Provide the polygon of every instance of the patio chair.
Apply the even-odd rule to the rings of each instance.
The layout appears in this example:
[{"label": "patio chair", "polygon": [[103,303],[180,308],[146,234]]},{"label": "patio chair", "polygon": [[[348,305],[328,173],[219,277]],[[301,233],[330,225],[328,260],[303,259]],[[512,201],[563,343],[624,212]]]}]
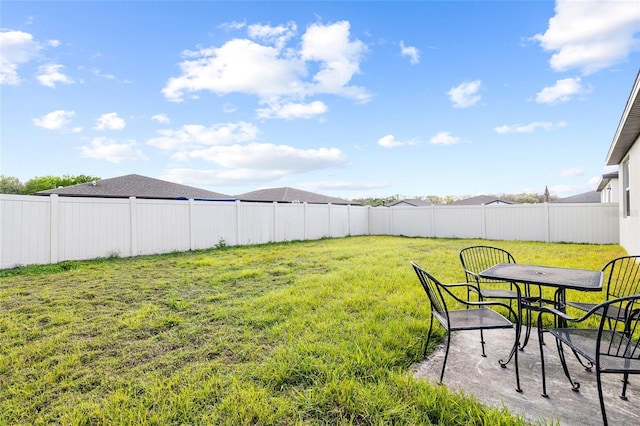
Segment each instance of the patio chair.
[{"label": "patio chair", "polygon": [[[415,263],[411,263],[429,299],[431,308],[431,318],[423,355],[426,356],[433,327],[434,318],[438,320],[447,332],[445,355],[438,384],[442,383],[450,346],[451,333],[458,331],[480,330],[481,338],[482,356],[486,358],[484,338],[481,331],[489,329],[507,329],[511,328],[515,330],[515,338],[512,352],[515,356],[516,392],[522,392],[520,387],[517,350],[516,349],[519,339],[520,330],[517,325],[518,321],[514,323],[498,312],[490,308],[490,306],[501,307],[509,311],[512,316],[517,319],[515,311],[508,305],[500,302],[492,301],[482,301],[474,302],[458,297],[452,290],[459,288],[466,288],[470,285],[466,283],[452,284],[443,284]],[[464,306],[464,309],[452,310],[448,308],[447,299],[452,300]],[[506,368],[507,362],[499,361],[501,367]]]},{"label": "patio chair", "polygon": [[[604,401],[601,374],[623,374],[624,378],[621,399],[626,400],[627,379],[629,374],[640,374],[640,345],[638,340],[640,333],[640,294],[630,296],[609,300],[595,306],[580,318],[573,318],[560,310],[553,308],[545,307],[541,309],[538,319],[538,332],[540,340],[540,346],[543,391],[542,396],[547,398],[545,372],[544,353],[542,339],[543,333],[549,333],[555,337],[558,349],[558,353],[565,373],[574,391],[579,392],[580,383],[572,380],[566,361],[563,348],[565,346],[584,357],[595,367],[598,393],[604,426],[608,425]],[[560,322],[576,324],[576,327],[553,328],[544,330],[542,319],[545,313],[553,313]],[[599,327],[595,328],[589,328],[585,321],[594,315],[600,315]]]},{"label": "patio chair", "polygon": [[[604,277],[603,287],[607,289],[604,301],[629,296],[640,292],[640,256],[624,256],[612,260],[605,265],[602,269]],[[594,303],[588,303],[569,301],[566,304],[585,312],[589,311],[598,304]],[[607,317],[612,318],[617,318],[619,314],[614,305],[607,310]],[[600,314],[596,310],[595,314]]]},{"label": "patio chair", "polygon": [[[521,344],[521,348],[525,347],[529,339],[531,330],[532,316],[531,311],[537,311],[543,300],[540,286],[527,284],[523,285],[524,294],[522,294],[522,300],[519,300],[519,286],[515,283],[489,279],[479,276],[480,272],[501,263],[516,263],[514,257],[506,250],[490,246],[479,245],[467,247],[460,251],[459,256],[464,270],[467,283],[472,284],[468,289],[467,296],[470,301],[471,293],[476,293],[479,301],[487,299],[504,299],[509,301],[510,306],[512,301],[518,302],[518,318],[527,325],[524,340]],[[522,321],[522,314],[523,308],[526,312],[526,321]]]}]

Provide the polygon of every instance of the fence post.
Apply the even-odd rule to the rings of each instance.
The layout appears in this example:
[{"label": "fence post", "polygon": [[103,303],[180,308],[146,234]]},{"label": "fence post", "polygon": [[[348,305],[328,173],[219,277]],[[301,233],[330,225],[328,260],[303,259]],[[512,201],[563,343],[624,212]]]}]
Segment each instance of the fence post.
[{"label": "fence post", "polygon": [[130,248],[132,257],[137,256],[138,252],[137,245],[137,218],[138,214],[137,210],[136,197],[132,196],[129,197],[130,203]]},{"label": "fence post", "polygon": [[548,202],[544,202],[544,221],[545,225],[544,229],[545,235],[545,242],[550,242],[550,214],[549,210],[550,206]]},{"label": "fence post", "polygon": [[277,222],[278,206],[278,202],[274,200],[273,205],[273,219],[272,223],[273,237],[273,241],[276,242],[278,241],[276,231],[277,233]]},{"label": "fence post", "polygon": [[435,204],[432,204],[431,206],[432,216],[431,214],[432,228],[432,233],[431,237],[435,238],[436,236],[436,219],[435,210],[436,212]]},{"label": "fence post", "polygon": [[482,204],[481,206],[482,218],[482,238],[486,240],[487,238],[487,233],[486,214],[486,204]]},{"label": "fence post", "polygon": [[307,202],[304,202],[303,205],[303,224],[304,228],[303,233],[303,237],[305,241],[308,239],[308,235],[307,226],[308,228],[307,221]]},{"label": "fence post", "polygon": [[188,203],[189,201],[189,225],[190,237],[189,246],[191,251],[194,251],[196,249],[195,244],[196,235],[194,222],[195,222],[194,216],[195,214],[195,202],[193,198],[189,198]]},{"label": "fence post", "polygon": [[241,241],[240,240],[241,233],[240,220],[240,205],[241,201],[236,199],[235,203],[236,211],[236,237],[237,245],[242,245]]},{"label": "fence post", "polygon": [[59,205],[58,194],[51,194],[50,197],[50,263],[53,264],[58,263],[58,232],[59,228],[58,224],[59,210]]}]

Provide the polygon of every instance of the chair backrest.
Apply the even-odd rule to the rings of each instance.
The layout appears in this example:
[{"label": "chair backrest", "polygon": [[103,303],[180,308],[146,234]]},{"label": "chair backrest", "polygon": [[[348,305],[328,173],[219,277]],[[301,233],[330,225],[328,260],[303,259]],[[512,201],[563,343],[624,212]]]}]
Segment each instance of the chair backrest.
[{"label": "chair backrest", "polygon": [[448,325],[448,310],[446,302],[440,289],[440,282],[430,274],[412,261],[411,263],[430,301],[432,314],[436,316],[442,322],[446,325]]},{"label": "chair backrest", "polygon": [[605,283],[604,284],[607,291],[606,300],[629,296],[640,292],[640,256],[625,256],[614,259],[606,264],[603,269]]},{"label": "chair backrest", "polygon": [[479,277],[479,273],[497,264],[504,263],[516,263],[514,258],[510,253],[503,249],[495,247],[479,245],[468,247],[462,250],[459,255],[462,266],[465,272],[467,283],[478,283],[501,282],[499,281],[486,279]]},{"label": "chair backrest", "polygon": [[[640,374],[640,294],[635,294],[627,297],[612,299],[599,305],[603,309],[600,322],[596,357],[606,356],[602,363],[598,363],[598,368],[603,369],[617,370],[621,372],[633,370]],[[623,312],[625,314],[611,315],[609,311]]]}]

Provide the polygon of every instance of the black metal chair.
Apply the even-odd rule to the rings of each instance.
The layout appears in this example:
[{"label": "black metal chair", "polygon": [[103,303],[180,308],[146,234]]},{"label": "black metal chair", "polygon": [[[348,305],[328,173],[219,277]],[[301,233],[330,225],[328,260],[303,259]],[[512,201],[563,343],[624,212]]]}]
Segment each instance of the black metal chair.
[{"label": "black metal chair", "polygon": [[[521,324],[525,322],[526,330],[524,340],[521,344],[521,349],[526,346],[530,336],[532,320],[532,311],[537,311],[545,302],[542,296],[541,287],[528,284],[523,285],[522,301],[519,299],[520,291],[517,284],[483,278],[479,273],[499,263],[516,263],[514,257],[507,251],[497,247],[480,245],[465,248],[458,253],[465,273],[466,281],[474,286],[469,287],[467,295],[470,301],[472,292],[477,293],[478,300],[491,299],[504,299],[509,300],[509,304],[515,300],[518,304],[518,312]],[[522,310],[526,311],[526,321],[522,321]]]},{"label": "black metal chair", "polygon": [[[603,423],[607,426],[607,419],[603,396],[601,374],[623,374],[624,378],[621,399],[626,400],[627,379],[629,374],[640,374],[640,345],[639,341],[640,329],[640,294],[630,296],[614,299],[596,305],[580,318],[573,318],[560,310],[553,308],[545,307],[541,309],[538,319],[538,331],[540,342],[540,347],[542,374],[543,397],[548,397],[546,390],[544,355],[542,340],[543,333],[549,333],[555,337],[561,362],[565,374],[569,380],[574,391],[579,392],[580,383],[571,379],[570,373],[566,363],[563,347],[566,346],[586,359],[595,366],[598,392]],[[559,328],[543,329],[543,317],[545,313],[554,314],[560,323],[572,323],[579,325],[594,315],[600,315],[599,327],[595,328],[589,328],[582,324],[586,328],[573,328],[565,326]]]},{"label": "black metal chair", "polygon": [[[640,256],[624,256],[612,260],[605,265],[602,269],[604,277],[604,281],[603,285],[606,289],[605,301],[632,295],[640,292]],[[587,303],[568,301],[567,305],[578,309],[587,312],[597,305],[596,303]],[[618,314],[613,305],[608,311],[607,316],[611,318],[616,318]],[[598,312],[593,313],[598,314]]]},{"label": "black metal chair", "polygon": [[[426,355],[435,317],[447,331],[446,349],[440,378],[438,383],[442,383],[450,346],[451,333],[458,331],[480,330],[481,338],[482,356],[486,358],[484,338],[481,331],[488,329],[507,329],[511,328],[515,330],[515,338],[512,351],[515,355],[516,392],[522,392],[520,387],[517,350],[520,332],[516,313],[509,305],[494,301],[484,301],[472,302],[458,297],[452,290],[458,288],[466,288],[470,285],[466,283],[454,284],[443,284],[415,263],[411,263],[429,299],[431,307],[431,318],[423,355]],[[488,306],[503,307],[514,317],[515,323]],[[451,299],[466,307],[465,309],[449,310],[446,299]],[[505,368],[508,361],[499,360],[500,365]],[[516,292],[520,291],[516,287]]]}]

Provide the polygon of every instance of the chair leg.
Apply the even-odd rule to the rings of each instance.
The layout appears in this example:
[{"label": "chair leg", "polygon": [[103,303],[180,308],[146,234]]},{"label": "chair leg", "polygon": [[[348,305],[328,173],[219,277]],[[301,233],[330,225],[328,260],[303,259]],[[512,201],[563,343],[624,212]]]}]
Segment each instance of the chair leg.
[{"label": "chair leg", "polygon": [[481,344],[482,350],[482,357],[486,357],[487,356],[485,352],[485,343],[483,335],[483,331],[484,330],[480,329]]},{"label": "chair leg", "polygon": [[603,425],[606,426],[608,425],[608,423],[605,409],[603,393],[602,390],[601,375],[600,371],[597,371],[597,385],[600,404],[602,417],[603,417]]},{"label": "chair leg", "polygon": [[627,399],[626,394],[626,390],[629,383],[628,378],[629,374],[627,373],[625,373],[622,382],[623,382],[623,386],[622,393],[620,396],[621,399],[626,401]]},{"label": "chair leg", "polygon": [[542,392],[541,396],[548,398],[548,395],[546,391],[546,380],[545,369],[544,354],[543,345],[544,347],[543,338],[543,332],[542,325],[539,319],[538,332],[539,344],[541,364],[542,386]]},{"label": "chair leg", "polygon": [[432,315],[430,322],[429,330],[425,344],[423,355],[423,358],[426,357],[428,348],[428,343],[429,343],[432,331],[434,317]]},{"label": "chair leg", "polygon": [[574,392],[579,392],[580,384],[579,382],[575,381],[571,378],[569,370],[567,365],[562,342],[556,338],[556,342],[558,350],[559,358],[560,358],[563,369],[566,376],[569,380],[571,385]]},{"label": "chair leg", "polygon": [[440,377],[439,384],[442,384],[444,374],[450,346],[451,334],[450,332],[447,332],[447,340],[445,354]]}]

